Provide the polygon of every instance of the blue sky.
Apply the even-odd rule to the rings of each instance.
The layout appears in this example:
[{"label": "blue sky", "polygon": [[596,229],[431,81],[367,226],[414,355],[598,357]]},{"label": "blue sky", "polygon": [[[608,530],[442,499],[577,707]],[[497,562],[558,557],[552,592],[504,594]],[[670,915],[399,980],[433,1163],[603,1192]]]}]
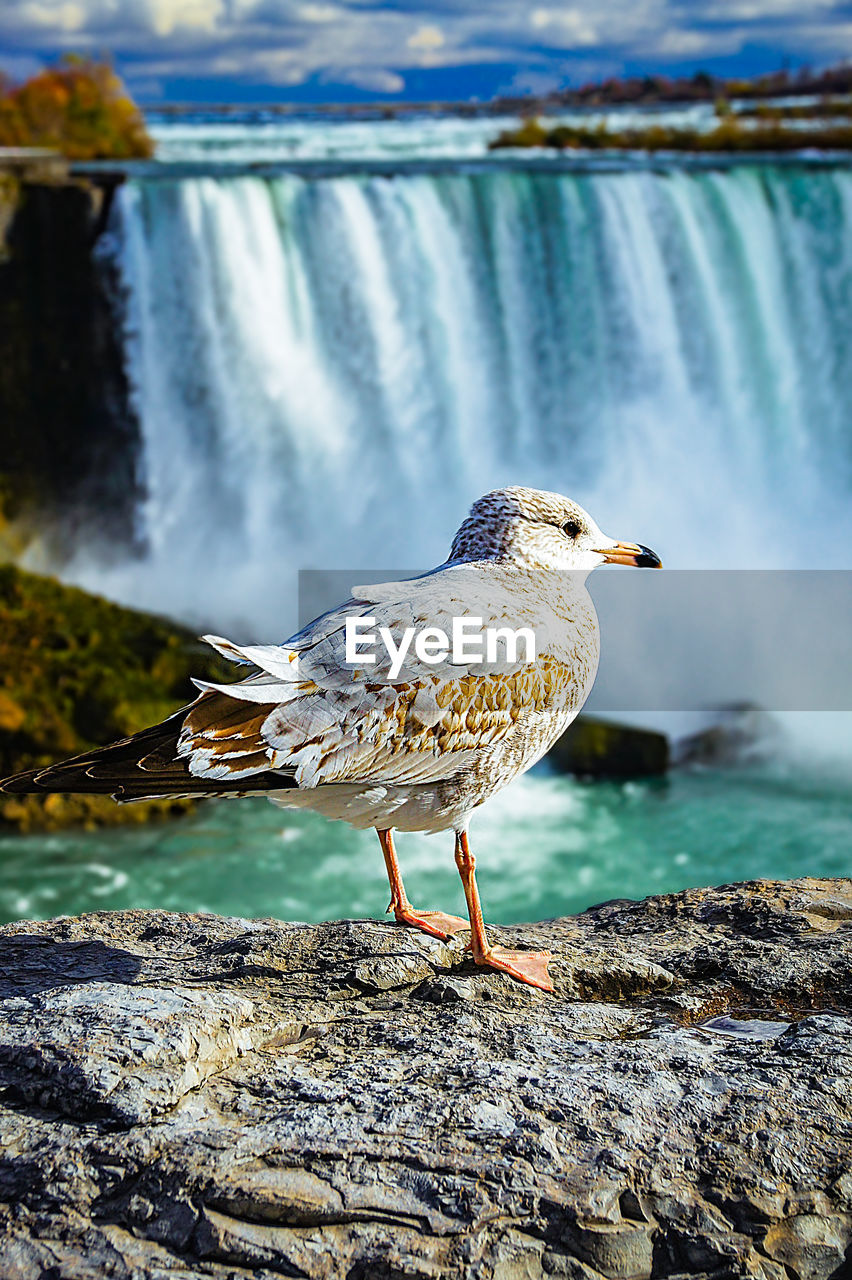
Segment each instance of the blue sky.
[{"label": "blue sky", "polygon": [[656,72],[675,74],[704,67],[722,74],[750,74],[788,64],[821,66],[852,58],[852,0],[600,0],[564,4],[549,0],[475,0],[397,0],[392,4],[369,0],[0,0],[0,67],[19,79],[63,51],[110,51],[135,94],[144,101],[356,101],[365,99],[488,98],[499,92],[536,92],[614,74]]}]

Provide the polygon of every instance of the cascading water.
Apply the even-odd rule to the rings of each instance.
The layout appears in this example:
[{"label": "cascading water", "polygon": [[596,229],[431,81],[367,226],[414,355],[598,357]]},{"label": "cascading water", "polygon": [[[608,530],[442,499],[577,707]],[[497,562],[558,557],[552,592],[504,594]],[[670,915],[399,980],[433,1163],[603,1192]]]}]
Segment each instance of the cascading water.
[{"label": "cascading water", "polygon": [[[128,181],[116,200],[111,234],[124,288],[126,352],[141,434],[139,532],[144,555],[82,548],[63,572],[95,590],[243,638],[281,639],[295,620],[295,570],[313,566],[417,570],[439,561],[470,500],[492,485],[522,482],[563,489],[585,502],[608,532],[648,542],[673,566],[848,566],[852,529],[852,169],[796,163],[711,170],[534,173],[529,159],[435,164],[436,171],[379,177],[353,171],[334,176],[167,176],[188,146],[173,127],[161,174]],[[665,784],[587,787],[532,774],[485,806],[474,827],[493,918],[507,921],[553,916],[607,898],[759,876],[847,873],[851,826],[847,766],[839,784],[814,756],[827,750],[829,715],[808,716],[797,740],[811,767],[779,761],[776,772],[674,771]],[[261,802],[211,806],[175,829],[6,839],[9,888],[0,887],[0,918],[140,905],[305,919],[373,911],[382,900],[382,870],[371,838],[303,813],[283,817]],[[404,841],[406,875],[413,893],[450,909],[461,907],[450,845],[414,835]],[[217,142],[194,125],[185,131],[205,156],[225,139],[257,155],[256,126],[216,126]],[[370,125],[369,145],[416,155],[426,124],[385,133]],[[309,155],[351,154],[334,125],[298,134]],[[591,580],[665,584],[667,577],[613,572]],[[706,668],[685,645],[686,678],[705,688]],[[445,145],[439,122],[428,122],[432,148]]]},{"label": "cascading water", "polygon": [[604,528],[641,537],[675,566],[843,565],[852,465],[852,170],[756,166],[708,172],[532,173],[517,169],[472,173],[140,179],[121,190],[113,226],[126,298],[126,345],[143,445],[140,465],[146,496],[138,515],[145,556],[110,568],[83,558],[72,568],[77,578],[116,597],[222,627],[230,622],[271,638],[294,621],[293,572],[300,567],[425,567],[444,558],[451,534],[472,498],[494,485],[519,482],[563,489],[589,505]]}]

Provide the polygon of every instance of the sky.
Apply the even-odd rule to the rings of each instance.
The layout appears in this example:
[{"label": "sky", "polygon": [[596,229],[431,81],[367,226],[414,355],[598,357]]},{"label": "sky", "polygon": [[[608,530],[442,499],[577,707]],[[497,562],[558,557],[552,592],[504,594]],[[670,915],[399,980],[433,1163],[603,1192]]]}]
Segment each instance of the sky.
[{"label": "sky", "polygon": [[612,75],[656,73],[689,75],[702,67],[721,75],[749,75],[785,66],[824,66],[852,58],[852,0],[598,0],[564,4],[541,0],[205,0],[0,0],[0,67],[16,79],[24,78],[64,51],[110,53],[134,94],[142,101],[250,101],[339,102],[367,100],[486,99],[501,93],[538,93]]}]

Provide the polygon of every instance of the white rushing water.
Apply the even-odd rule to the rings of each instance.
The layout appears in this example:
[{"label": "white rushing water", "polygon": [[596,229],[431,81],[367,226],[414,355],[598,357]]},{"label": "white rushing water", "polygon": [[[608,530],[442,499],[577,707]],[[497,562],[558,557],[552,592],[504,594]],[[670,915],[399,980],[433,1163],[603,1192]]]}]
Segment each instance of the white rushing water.
[{"label": "white rushing water", "polygon": [[140,467],[147,494],[137,516],[147,555],[107,566],[86,556],[71,566],[75,577],[113,596],[190,619],[276,636],[294,620],[294,572],[302,567],[423,568],[444,558],[452,532],[472,499],[492,486],[518,482],[562,489],[586,503],[606,530],[654,546],[672,567],[848,566],[849,562],[852,374],[852,171],[763,166],[714,172],[532,173],[517,171],[311,178],[292,176],[130,181],[119,194],[113,227],[126,299],[126,348],[143,443]]},{"label": "white rushing water", "polygon": [[[296,160],[405,160],[413,158],[449,158],[459,162],[486,155],[489,144],[501,131],[518,127],[518,117],[485,115],[477,117],[408,113],[382,120],[339,117],[284,115],[261,108],[236,109],[228,114],[199,110],[181,116],[155,115],[149,124],[157,145],[157,159],[159,163],[202,162],[222,164],[281,162]],[[710,129],[718,120],[712,103],[700,102],[652,110],[629,107],[567,111],[547,116],[548,124],[565,123],[595,128],[602,125],[613,130],[645,126],[650,118],[671,127]]]}]

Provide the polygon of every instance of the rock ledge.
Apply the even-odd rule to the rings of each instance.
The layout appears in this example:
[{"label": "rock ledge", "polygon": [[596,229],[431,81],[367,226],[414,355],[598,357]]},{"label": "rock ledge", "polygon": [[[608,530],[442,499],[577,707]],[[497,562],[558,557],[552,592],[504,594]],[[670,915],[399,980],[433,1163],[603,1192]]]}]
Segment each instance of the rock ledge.
[{"label": "rock ledge", "polygon": [[105,913],[0,928],[0,1252],[3,1280],[164,1280],[168,1277],[482,1278],[764,1277],[768,1280],[841,1280],[852,1263],[852,880],[758,882],[600,906],[578,917],[493,932],[508,942],[554,950],[555,998],[472,967],[458,939],[449,945],[375,920],[311,926],[154,912]]}]

